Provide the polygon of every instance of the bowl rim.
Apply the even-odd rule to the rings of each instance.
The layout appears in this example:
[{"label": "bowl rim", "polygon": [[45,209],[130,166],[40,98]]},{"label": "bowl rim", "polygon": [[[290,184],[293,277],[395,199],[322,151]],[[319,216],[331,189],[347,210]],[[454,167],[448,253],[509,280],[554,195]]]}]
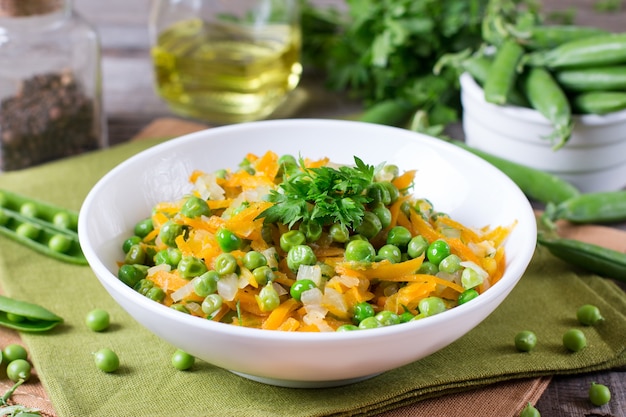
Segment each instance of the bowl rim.
[{"label": "bowl rim", "polygon": [[245,327],[199,319],[177,312],[138,293],[121,282],[101,260],[90,243],[87,215],[98,193],[109,181],[140,160],[148,156],[157,154],[186,142],[209,139],[227,132],[253,130],[259,126],[264,128],[298,126],[344,126],[353,125],[358,128],[376,129],[382,132],[399,134],[414,138],[419,138],[425,145],[438,151],[451,152],[482,166],[486,170],[508,184],[512,192],[525,206],[523,212],[523,223],[530,229],[526,231],[534,241],[537,232],[533,209],[525,195],[513,181],[492,165],[466,150],[440,139],[401,128],[348,120],[320,119],[281,119],[252,122],[216,127],[180,136],[152,146],[132,156],[121,162],[100,178],[87,195],[79,211],[78,230],[81,246],[92,270],[108,291],[110,286],[119,295],[148,310],[157,309],[156,311],[175,321],[202,331],[209,331],[249,340],[267,340],[309,342],[313,341],[327,343],[376,338],[385,335],[410,332],[439,325],[443,322],[462,320],[462,316],[474,310],[481,310],[484,306],[495,302],[499,304],[498,298],[507,296],[521,278],[534,253],[535,245],[524,246],[522,251],[516,253],[517,277],[509,276],[506,271],[504,276],[495,284],[477,298],[481,303],[467,303],[456,307],[441,314],[401,325],[382,327],[363,332],[284,332]]}]

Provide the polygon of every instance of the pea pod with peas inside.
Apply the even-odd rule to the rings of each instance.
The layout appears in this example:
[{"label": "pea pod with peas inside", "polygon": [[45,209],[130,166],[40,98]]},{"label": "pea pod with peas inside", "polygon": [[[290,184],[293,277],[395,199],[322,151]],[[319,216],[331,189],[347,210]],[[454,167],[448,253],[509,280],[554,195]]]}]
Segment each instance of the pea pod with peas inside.
[{"label": "pea pod with peas inside", "polygon": [[63,322],[62,318],[50,311],[40,305],[7,297],[0,295],[0,325],[19,331],[34,332],[43,332],[51,329]]},{"label": "pea pod with peas inside", "polygon": [[565,220],[575,223],[607,223],[618,222],[626,220],[626,191],[605,191],[607,192],[584,193],[566,200],[556,205],[546,207],[546,216],[550,221]]},{"label": "pea pod with peas inside", "polygon": [[43,254],[65,262],[82,265],[88,264],[80,247],[76,226],[78,215],[74,212],[3,190],[0,190],[0,234]]}]

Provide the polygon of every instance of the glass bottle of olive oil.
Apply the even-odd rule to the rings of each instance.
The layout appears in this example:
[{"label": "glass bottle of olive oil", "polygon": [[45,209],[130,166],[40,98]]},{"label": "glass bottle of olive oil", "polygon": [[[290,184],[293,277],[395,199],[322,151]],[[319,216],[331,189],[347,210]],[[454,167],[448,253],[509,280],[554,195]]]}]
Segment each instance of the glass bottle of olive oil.
[{"label": "glass bottle of olive oil", "polygon": [[[183,15],[182,19],[165,19],[153,13],[153,39],[152,56],[157,91],[175,113],[216,124],[236,123],[267,118],[285,101],[289,93],[298,85],[302,70],[300,62],[301,37],[297,13],[289,8],[297,8],[298,1],[258,0],[233,1],[205,0],[201,2],[190,2],[203,9],[208,4],[232,8],[229,10],[193,10],[187,15],[178,11],[177,15]],[[172,11],[170,7],[161,7],[161,12]],[[160,31],[157,26],[166,22],[166,26]],[[254,3],[259,7],[243,8]]]}]

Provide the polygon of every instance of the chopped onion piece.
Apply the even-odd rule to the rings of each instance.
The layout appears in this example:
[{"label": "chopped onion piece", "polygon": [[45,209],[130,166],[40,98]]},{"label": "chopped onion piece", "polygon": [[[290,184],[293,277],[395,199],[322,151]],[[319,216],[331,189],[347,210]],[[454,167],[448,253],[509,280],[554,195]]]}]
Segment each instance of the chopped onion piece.
[{"label": "chopped onion piece", "polygon": [[278,256],[277,251],[275,247],[271,247],[261,252],[265,257],[267,261],[267,265],[271,268],[273,269],[278,267]]},{"label": "chopped onion piece", "polygon": [[200,304],[195,302],[189,302],[185,304],[185,306],[190,312],[198,314],[202,314],[202,309]]},{"label": "chopped onion piece", "polygon": [[361,280],[359,278],[346,275],[337,275],[329,280],[329,283],[338,282],[340,283],[347,288],[351,288],[356,287],[360,284]]},{"label": "chopped onion piece", "polygon": [[459,264],[465,268],[469,268],[473,270],[477,273],[482,276],[483,279],[486,279],[488,277],[488,273],[481,267],[475,263],[471,261],[464,261]]},{"label": "chopped onion piece", "polygon": [[[322,301],[322,305],[330,310],[337,311],[344,313],[348,312],[348,306],[344,296],[341,293],[334,289],[326,286],[323,296]],[[327,308],[332,307],[334,308]]]},{"label": "chopped onion piece", "polygon": [[467,245],[473,253],[477,256],[482,258],[487,257],[491,257],[496,253],[496,249],[493,245],[493,242],[487,241],[477,242],[479,243],[471,242]]},{"label": "chopped onion piece", "polygon": [[297,274],[296,280],[308,279],[312,281],[319,287],[321,283],[322,275],[321,269],[319,265],[300,265]]},{"label": "chopped onion piece", "polygon": [[230,301],[234,300],[238,290],[238,277],[235,273],[231,273],[223,276],[218,280],[217,285],[217,291],[220,296],[226,301]]},{"label": "chopped onion piece", "polygon": [[171,265],[164,263],[165,264],[161,264],[150,267],[147,271],[147,276],[151,276],[152,275],[159,271],[171,272]]},{"label": "chopped onion piece", "polygon": [[217,184],[217,176],[213,173],[207,173],[202,175],[197,178],[194,184],[196,189],[200,195],[200,197],[204,199],[219,200],[225,200],[225,192],[223,188]]},{"label": "chopped onion piece", "polygon": [[323,294],[319,288],[313,288],[302,292],[301,297],[301,301],[305,306],[310,305],[320,305],[322,300]]},{"label": "chopped onion piece", "polygon": [[281,284],[276,282],[272,282],[272,285],[278,294],[279,296],[286,295],[288,292]]},{"label": "chopped onion piece", "polygon": [[194,284],[193,280],[178,289],[171,294],[172,300],[175,302],[177,302],[192,294],[194,291]]}]

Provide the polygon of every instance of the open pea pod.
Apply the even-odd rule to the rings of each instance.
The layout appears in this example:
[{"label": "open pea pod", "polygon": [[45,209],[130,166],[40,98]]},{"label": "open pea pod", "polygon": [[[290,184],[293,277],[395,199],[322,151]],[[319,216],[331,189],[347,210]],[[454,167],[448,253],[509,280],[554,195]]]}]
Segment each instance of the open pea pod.
[{"label": "open pea pod", "polygon": [[35,332],[40,332],[49,330],[63,322],[63,318],[53,313],[42,306],[28,302],[15,299],[0,295],[0,325],[6,327],[20,331]]}]

